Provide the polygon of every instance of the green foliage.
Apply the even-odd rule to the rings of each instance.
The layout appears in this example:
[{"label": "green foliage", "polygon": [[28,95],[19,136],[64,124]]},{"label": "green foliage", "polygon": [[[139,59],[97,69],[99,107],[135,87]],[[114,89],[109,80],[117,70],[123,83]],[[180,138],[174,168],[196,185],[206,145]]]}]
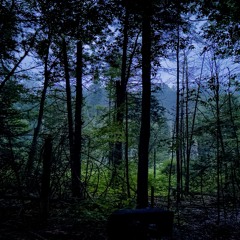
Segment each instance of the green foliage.
[{"label": "green foliage", "polygon": [[211,166],[210,160],[209,158],[207,159],[202,158],[202,161],[198,163],[198,162],[192,164],[192,169],[190,179],[191,177],[191,182],[190,180],[192,192],[200,193],[202,192],[210,194],[215,194],[216,192],[216,167]]},{"label": "green foliage", "polygon": [[21,176],[20,174],[23,166],[26,155],[26,151],[27,143],[28,138],[27,135],[29,131],[29,123],[23,110],[23,106],[20,107],[20,104],[23,97],[27,92],[22,85],[19,84],[15,81],[11,80],[6,84],[4,88],[0,93],[0,161],[1,171],[0,178],[5,192],[11,189],[18,189],[15,187],[20,184],[19,180]]},{"label": "green foliage", "polygon": [[[1,82],[17,62],[22,53],[15,50],[20,48],[24,53],[30,45],[26,35],[31,35],[34,27],[40,31],[29,53],[32,61],[29,71],[24,71],[28,63],[22,63],[10,79],[0,91],[0,179],[1,191],[15,192],[18,184],[25,194],[33,190],[27,189],[23,183],[25,167],[28,157],[30,143],[38,117],[44,79],[44,66],[48,68],[47,74],[50,79],[47,91],[42,124],[37,141],[33,179],[36,183],[33,193],[38,194],[42,171],[42,146],[46,134],[51,133],[53,137],[53,156],[51,180],[51,198],[69,198],[71,186],[70,158],[67,108],[61,47],[63,33],[68,43],[69,68],[71,79],[72,103],[75,103],[76,51],[76,40],[82,40],[84,45],[83,60],[83,86],[84,90],[81,168],[81,184],[86,200],[80,204],[76,204],[68,214],[79,214],[82,222],[105,220],[104,214],[118,208],[127,207],[135,207],[138,159],[139,138],[141,115],[141,61],[141,17],[139,11],[130,6],[128,33],[127,64],[129,68],[125,74],[129,76],[127,87],[127,100],[128,114],[121,125],[116,122],[116,83],[121,77],[124,9],[118,5],[117,1],[35,1],[31,2],[33,9],[20,13],[15,11],[18,7],[22,10],[31,3],[24,1],[2,1],[0,8],[0,61]],[[191,1],[182,1],[180,5],[170,1],[154,1],[155,9],[152,19],[152,77],[155,84],[152,88],[151,109],[151,132],[149,154],[149,196],[151,185],[155,188],[155,196],[167,196],[170,187],[176,187],[176,174],[175,151],[177,146],[174,136],[174,125],[170,119],[175,119],[176,91],[165,83],[160,84],[161,79],[157,73],[164,70],[162,55],[168,60],[175,61],[177,26],[180,31],[180,55],[190,55],[189,68],[188,73],[182,73],[183,83],[181,91],[182,108],[181,131],[181,168],[182,186],[185,184],[187,150],[185,141],[191,138],[190,167],[190,192],[217,193],[217,177],[221,178],[220,187],[223,194],[237,195],[236,190],[240,183],[239,140],[240,129],[239,78],[237,73],[232,74],[224,68],[222,76],[217,71],[219,67],[214,65],[218,54],[226,57],[239,55],[239,7],[235,0],[214,2],[200,1],[197,9],[201,9],[200,13],[210,18],[203,26],[204,35],[207,39],[207,46],[203,51],[211,65],[203,67],[204,77],[198,77],[198,57],[192,43],[197,34],[195,29],[189,34],[192,16],[184,15],[195,4]],[[117,169],[112,165],[113,153],[116,142],[123,143],[123,158]],[[127,191],[125,144],[129,144],[127,149],[130,192]],[[188,97],[185,92],[186,74],[190,81]],[[175,79],[176,68],[171,71],[168,66],[167,72],[172,75],[170,80]],[[185,101],[189,101],[188,116],[184,115]],[[196,105],[196,122],[192,120]],[[216,52],[212,55],[207,55],[211,50]],[[187,116],[189,121],[187,130],[186,121]],[[217,44],[217,48],[208,46]],[[156,164],[156,176],[153,168]],[[31,88],[28,92],[24,86]],[[198,97],[198,86],[201,93]],[[163,73],[162,79],[166,81]],[[218,84],[217,77],[221,80]]]},{"label": "green foliage", "polygon": [[20,106],[21,98],[26,92],[22,85],[20,85],[15,81],[10,81],[4,88],[0,93],[0,110],[1,108],[0,117],[0,134],[1,136],[10,137],[15,137],[23,134],[27,131],[28,123],[24,118],[24,112],[23,114],[21,107],[23,106]]},{"label": "green foliage", "polygon": [[217,45],[216,51],[219,56],[228,57],[231,55],[238,57],[239,53],[239,25],[240,21],[239,16],[239,3],[235,0],[228,1],[217,1],[212,3],[208,3],[208,1],[203,1],[201,7],[201,11],[198,12],[209,17],[209,21],[204,25],[203,29],[204,33],[204,37],[209,39]]},{"label": "green foliage", "polygon": [[[155,196],[162,196],[166,197],[168,195],[168,191],[169,187],[174,187],[176,184],[176,171],[175,173],[176,163],[174,162],[171,167],[171,160],[162,160],[164,161],[156,165],[156,177],[154,177],[154,170],[152,169],[149,170],[149,185],[150,186],[153,186],[155,191]],[[171,186],[169,186],[169,177],[171,173]],[[170,169],[172,170],[170,174]],[[149,193],[150,196],[150,192],[149,191]],[[149,188],[150,191],[150,187]]]}]

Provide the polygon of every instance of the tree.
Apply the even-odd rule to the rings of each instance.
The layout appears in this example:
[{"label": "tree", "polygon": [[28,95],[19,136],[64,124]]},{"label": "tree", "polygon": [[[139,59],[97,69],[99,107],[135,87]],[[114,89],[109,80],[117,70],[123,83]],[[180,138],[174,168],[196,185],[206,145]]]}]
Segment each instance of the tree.
[{"label": "tree", "polygon": [[207,15],[208,21],[202,26],[203,32],[203,36],[211,41],[217,48],[216,54],[223,57],[235,56],[237,60],[240,51],[239,46],[239,32],[240,34],[239,24],[240,20],[239,15],[239,6],[238,1],[234,0],[227,1],[220,0],[212,2],[206,1],[202,1],[198,6],[199,9],[198,14],[199,18]]},{"label": "tree", "polygon": [[[121,128],[123,128],[124,112],[126,96],[127,78],[126,74],[127,70],[127,59],[128,41],[129,15],[127,7],[125,10],[125,14],[123,34],[123,48],[122,46],[123,51],[122,55],[121,74],[121,80],[116,82],[116,112],[117,110],[116,117],[116,124]],[[121,162],[123,154],[122,153],[123,149],[122,148],[122,142],[118,140],[115,144],[114,155],[114,164],[118,165]]]},{"label": "tree", "polygon": [[74,143],[74,157],[72,165],[73,163],[74,174],[72,186],[73,196],[78,197],[82,197],[81,180],[81,163],[82,141],[82,128],[83,122],[82,117],[83,95],[82,85],[83,85],[82,81],[83,67],[83,49],[82,42],[80,39],[77,43],[77,54],[76,81],[76,93],[75,114],[75,122]]},{"label": "tree", "polygon": [[76,185],[75,181],[79,181],[78,179],[74,179],[77,177],[78,169],[74,169],[76,162],[74,165],[74,132],[72,106],[72,101],[71,86],[70,82],[69,63],[67,51],[67,43],[65,37],[63,37],[62,41],[63,61],[64,71],[66,84],[67,110],[68,128],[68,132],[70,157],[71,172],[72,178],[72,192],[73,196],[78,196],[78,189],[75,189]]},{"label": "tree", "polygon": [[48,88],[50,83],[50,72],[52,67],[49,67],[49,54],[51,42],[51,36],[49,36],[50,33],[47,34],[47,39],[45,40],[39,41],[38,45],[38,49],[37,49],[39,56],[43,62],[44,66],[44,80],[40,103],[38,116],[36,128],[35,126],[33,136],[32,142],[30,148],[29,155],[26,167],[26,173],[27,181],[29,181],[29,177],[31,176],[33,168],[34,159],[36,154],[37,142],[39,134],[41,130],[44,112],[44,109],[47,91]]},{"label": "tree", "polygon": [[181,154],[181,147],[180,128],[180,62],[179,58],[180,48],[180,39],[179,26],[177,26],[177,36],[176,51],[177,71],[177,84],[176,95],[177,93],[176,102],[176,123],[175,121],[176,126],[175,128],[176,134],[175,139],[176,137],[176,155],[177,173],[177,203],[181,202],[180,201],[181,191],[181,177],[182,173],[181,169],[182,165]]},{"label": "tree", "polygon": [[149,2],[142,3],[142,103],[141,124],[138,155],[139,160],[138,164],[137,197],[137,208],[144,208],[148,206],[148,173],[149,151],[150,127],[150,116],[151,84],[151,33],[152,35],[151,27],[152,5],[152,1],[147,1]]}]

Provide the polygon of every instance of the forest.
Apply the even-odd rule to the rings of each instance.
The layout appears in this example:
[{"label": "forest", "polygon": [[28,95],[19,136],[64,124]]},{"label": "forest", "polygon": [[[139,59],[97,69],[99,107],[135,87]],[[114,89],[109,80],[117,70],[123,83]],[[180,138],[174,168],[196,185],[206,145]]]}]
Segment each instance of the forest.
[{"label": "forest", "polygon": [[[162,239],[239,239],[240,229],[240,109],[240,6],[237,0],[197,0],[40,0],[1,0],[0,7],[0,239],[52,240],[59,239],[108,239],[107,224],[109,217],[114,210],[160,208],[174,213],[174,222],[171,236]],[[149,236],[143,239],[160,239],[156,237]]]}]

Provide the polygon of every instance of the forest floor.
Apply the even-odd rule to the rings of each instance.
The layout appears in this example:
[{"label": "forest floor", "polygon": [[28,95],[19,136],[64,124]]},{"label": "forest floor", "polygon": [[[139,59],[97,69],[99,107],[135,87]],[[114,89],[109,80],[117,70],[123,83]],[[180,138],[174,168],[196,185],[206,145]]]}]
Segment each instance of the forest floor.
[{"label": "forest floor", "polygon": [[[41,222],[39,217],[37,204],[28,202],[28,206],[23,213],[19,202],[15,200],[9,200],[0,199],[0,239],[3,240],[73,240],[101,240],[108,239],[106,229],[109,213],[96,204],[86,205],[79,207],[78,203],[55,202],[51,209],[51,213],[47,222]],[[181,240],[186,240],[190,239],[195,240],[215,240],[240,239],[240,209],[230,203],[228,208],[222,208],[219,216],[221,222],[217,223],[218,217],[215,200],[211,198],[201,202],[201,199],[194,199],[182,201],[177,210],[175,210],[173,233],[173,237],[162,239]],[[165,207],[158,204],[159,207]]]}]

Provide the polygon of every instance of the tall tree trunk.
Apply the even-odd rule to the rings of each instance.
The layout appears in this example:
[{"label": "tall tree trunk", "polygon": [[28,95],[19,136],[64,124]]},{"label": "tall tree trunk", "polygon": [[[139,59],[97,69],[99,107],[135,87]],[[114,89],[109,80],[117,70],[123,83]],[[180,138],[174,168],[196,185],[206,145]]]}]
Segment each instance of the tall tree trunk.
[{"label": "tall tree trunk", "polygon": [[181,85],[182,85],[179,95],[180,93],[180,107],[179,105],[180,110],[179,129],[179,145],[180,163],[181,174],[180,181],[181,197],[183,197],[183,190],[182,192],[183,186],[183,174],[186,169],[186,156],[185,152],[186,148],[185,131],[186,127],[185,124],[186,124],[185,120],[187,120],[183,117],[185,117],[184,107],[185,103],[185,69],[184,71],[185,66],[185,62],[184,60],[183,67],[183,71]]},{"label": "tall tree trunk", "polygon": [[[112,115],[112,104],[113,106],[112,100],[112,96],[113,82],[114,82],[112,78],[112,76],[109,81],[109,86],[110,84],[109,88],[108,103],[108,123],[110,126],[111,122],[115,119],[114,118]],[[113,144],[110,140],[109,142],[109,154],[108,152],[109,165],[114,165],[114,142]]]},{"label": "tall tree trunk", "polygon": [[177,183],[177,203],[180,203],[181,185],[181,158],[180,153],[181,155],[180,146],[180,123],[179,125],[180,119],[180,65],[179,56],[180,48],[179,46],[180,42],[179,31],[179,27],[178,25],[177,34],[177,48],[176,52],[177,64],[177,88],[176,93],[177,91],[176,102],[176,144],[176,157]]},{"label": "tall tree trunk", "polygon": [[126,91],[125,106],[126,110],[125,108],[126,113],[125,111],[126,116],[125,127],[125,164],[126,178],[127,194],[128,198],[132,197],[131,196],[130,187],[129,170],[129,161],[128,154],[129,150],[128,146],[129,144],[128,129],[129,131],[128,122],[128,94]]},{"label": "tall tree trunk", "polygon": [[185,110],[185,123],[186,129],[185,127],[186,143],[186,155],[185,178],[185,193],[188,194],[189,194],[189,189],[190,171],[190,154],[189,149],[191,144],[189,140],[190,139],[189,134],[189,88],[188,69],[188,63],[187,56],[185,56],[185,70],[186,74],[185,75],[186,91]]},{"label": "tall tree trunk", "polygon": [[[108,122],[109,126],[115,119],[114,116],[115,115],[111,113],[113,112],[112,110],[114,107],[114,101],[112,101],[114,93],[114,86],[115,80],[114,82],[112,75],[109,80],[109,84],[108,101]],[[113,155],[114,149],[114,143],[111,141],[110,140],[108,144],[109,146],[108,156],[109,166],[114,166],[114,153]],[[110,137],[112,133],[109,133],[109,139]],[[113,172],[112,175],[114,174]]]},{"label": "tall tree trunk", "polygon": [[[125,166],[126,174],[127,194],[130,199],[131,196],[130,188],[129,171],[129,161],[128,154],[129,150],[128,131],[128,93],[126,88],[125,101],[125,160],[126,168]],[[134,48],[129,58],[128,66],[127,70],[126,83],[127,84],[130,77],[131,68],[133,60],[134,55],[136,51],[138,40],[140,33],[140,31],[137,35],[134,46]]]},{"label": "tall tree trunk", "polygon": [[[123,96],[123,89],[122,82],[120,81],[116,81],[116,105],[115,103],[116,109],[116,115],[115,120],[116,124],[118,127],[120,132],[122,131],[123,123],[123,107],[125,106],[121,105],[124,103],[122,96]],[[113,155],[113,165],[116,172],[117,170],[117,168],[122,161],[123,152],[122,145],[122,140],[118,138],[114,144]],[[117,138],[119,137],[117,136],[116,136]],[[115,176],[115,173],[114,174]]]},{"label": "tall tree trunk", "polygon": [[[174,148],[172,147],[171,155],[171,159],[169,172],[168,183],[168,198],[167,203],[168,201],[167,208],[170,209],[171,203],[171,196],[172,184],[171,186],[172,178],[172,171],[173,167],[174,153]],[[175,134],[175,129],[176,125],[175,122],[173,126],[172,137],[172,144],[174,144]]]},{"label": "tall tree trunk", "polygon": [[220,112],[220,85],[218,72],[216,60],[214,60],[215,74],[211,76],[214,80],[214,86],[213,88],[214,92],[214,96],[216,100],[216,124],[217,130],[216,128],[217,156],[217,207],[218,213],[217,224],[221,223],[220,222],[220,214],[221,208],[220,204],[222,181],[222,159],[224,158],[225,154],[225,150],[222,133],[221,119]]},{"label": "tall tree trunk", "polygon": [[67,50],[67,44],[64,38],[63,39],[62,46],[63,58],[63,62],[65,75],[66,87],[67,103],[67,107],[68,127],[68,134],[69,140],[70,160],[71,167],[72,187],[72,195],[75,196],[75,191],[73,183],[75,177],[74,160],[74,135],[73,124],[72,105],[71,92],[70,79],[69,68]]},{"label": "tall tree trunk", "polygon": [[[116,119],[117,124],[120,128],[122,131],[124,118],[124,113],[126,90],[127,81],[126,77],[127,67],[127,56],[128,38],[129,18],[129,14],[127,8],[126,10],[124,23],[123,36],[123,51],[122,56],[121,77],[121,82],[117,81],[116,86],[116,106],[117,110]],[[123,145],[121,140],[119,140],[115,143],[114,150],[114,164],[118,166],[121,162],[123,157]]]},{"label": "tall tree trunk", "polygon": [[200,73],[199,82],[197,90],[195,103],[194,107],[192,120],[190,133],[189,134],[189,141],[188,139],[189,144],[187,150],[186,162],[187,162],[186,176],[185,183],[185,189],[186,193],[189,193],[190,175],[189,167],[191,154],[192,144],[193,140],[194,132],[196,117],[198,106],[200,91],[200,83],[202,79],[203,70],[205,59],[205,52],[204,54],[201,67]]},{"label": "tall tree trunk", "polygon": [[138,156],[139,160],[138,165],[137,193],[137,208],[144,208],[148,206],[148,173],[149,151],[150,129],[150,110],[151,88],[151,15],[152,1],[150,0],[142,3],[143,10],[142,33],[142,106],[141,123],[139,145]]},{"label": "tall tree trunk", "polygon": [[83,97],[82,88],[82,69],[83,65],[82,60],[82,53],[83,49],[82,45],[82,41],[81,40],[77,42],[77,57],[76,78],[76,94],[75,115],[75,126],[74,147],[74,157],[72,165],[73,170],[72,183],[72,192],[74,197],[81,197],[81,161],[82,139],[82,101]]},{"label": "tall tree trunk", "polygon": [[37,148],[37,142],[39,134],[41,129],[44,111],[44,108],[47,90],[49,84],[50,78],[49,79],[48,61],[49,53],[50,41],[48,41],[46,56],[44,58],[44,82],[43,89],[41,95],[40,105],[39,110],[37,124],[35,128],[34,127],[34,132],[32,141],[30,149],[28,156],[28,160],[26,168],[26,177],[29,178],[32,172],[32,169]]}]

